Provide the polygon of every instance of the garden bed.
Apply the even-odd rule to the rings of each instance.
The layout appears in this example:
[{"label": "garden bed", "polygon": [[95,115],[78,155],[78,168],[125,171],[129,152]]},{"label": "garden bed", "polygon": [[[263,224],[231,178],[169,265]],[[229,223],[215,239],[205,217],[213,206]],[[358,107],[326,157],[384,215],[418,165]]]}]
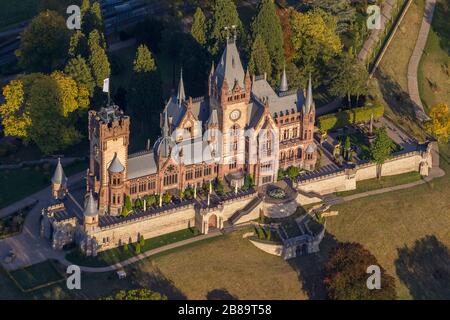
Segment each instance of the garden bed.
[{"label": "garden bed", "polygon": [[52,261],[48,260],[41,263],[36,264],[9,272],[8,274],[11,279],[18,287],[22,292],[28,292],[36,290],[41,288],[46,287],[65,280],[65,278],[55,266]]}]

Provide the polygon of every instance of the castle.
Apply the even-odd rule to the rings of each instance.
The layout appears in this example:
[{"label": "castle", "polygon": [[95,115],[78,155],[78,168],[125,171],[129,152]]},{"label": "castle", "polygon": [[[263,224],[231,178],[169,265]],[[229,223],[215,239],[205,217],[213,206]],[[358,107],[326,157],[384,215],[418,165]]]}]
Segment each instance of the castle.
[{"label": "castle", "polygon": [[[77,199],[68,189],[62,166],[58,163],[52,182],[53,203],[43,213],[41,235],[51,240],[53,248],[60,249],[68,243],[76,242],[87,255],[95,255],[97,251],[136,241],[142,236],[147,237],[195,226],[203,233],[207,233],[209,227],[221,227],[240,207],[248,205],[255,196],[255,192],[237,192],[244,184],[245,176],[251,176],[257,187],[277,181],[278,170],[294,166],[307,170],[314,170],[317,158],[317,148],[313,140],[315,116],[315,109],[310,78],[306,90],[289,90],[287,77],[284,69],[279,86],[275,91],[264,76],[255,77],[244,71],[234,38],[226,40],[226,46],[216,68],[213,63],[208,79],[208,92],[205,97],[195,98],[187,97],[181,73],[177,92],[169,99],[160,117],[162,133],[153,146],[135,154],[128,154],[130,138],[130,119],[118,106],[110,105],[98,111],[90,111],[88,116],[90,149],[90,158],[86,184],[87,192]],[[169,206],[163,207],[161,200],[158,207],[148,208],[125,217],[121,215],[127,197],[133,200],[156,194],[162,200],[162,194],[178,195],[187,188],[196,190],[206,184],[210,186],[218,181],[225,181],[238,199],[224,209],[224,203],[232,200],[218,197],[211,199],[209,194],[206,205],[199,200],[181,201],[175,209]],[[211,218],[214,205],[218,212]]]}]

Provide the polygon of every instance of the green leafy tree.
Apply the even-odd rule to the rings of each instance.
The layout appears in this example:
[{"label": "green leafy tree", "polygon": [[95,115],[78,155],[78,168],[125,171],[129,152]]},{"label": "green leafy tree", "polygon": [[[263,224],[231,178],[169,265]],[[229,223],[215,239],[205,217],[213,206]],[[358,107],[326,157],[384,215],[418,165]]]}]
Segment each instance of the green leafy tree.
[{"label": "green leafy tree", "polygon": [[68,83],[63,80],[58,83],[58,79],[55,79],[49,76],[44,76],[35,80],[31,86],[29,95],[28,109],[32,123],[28,130],[29,138],[34,141],[41,151],[45,154],[50,154],[67,146],[80,141],[81,135],[71,123],[67,117],[71,111],[75,111],[77,104],[76,99],[77,93],[75,89],[76,86],[64,90],[68,96],[66,101],[62,96],[59,85],[64,85]]},{"label": "green leafy tree", "polygon": [[368,90],[368,86],[367,85],[369,77],[368,73],[365,67],[361,65],[357,58],[348,54],[344,54],[338,61],[338,65],[336,73],[337,77],[333,81],[331,85],[330,91],[333,95],[340,96],[347,96],[349,107],[352,107],[351,100],[351,96],[356,96],[358,100],[361,95],[367,94]]},{"label": "green leafy tree", "polygon": [[134,207],[137,209],[141,209],[143,208],[143,204],[140,198],[138,198],[135,200]]},{"label": "green leafy tree", "polygon": [[290,166],[287,170],[287,172],[286,172],[290,179],[293,180],[297,178],[299,174],[299,168],[295,166]]},{"label": "green leafy tree", "polygon": [[272,73],[272,69],[271,60],[268,52],[265,46],[264,41],[260,35],[258,34],[256,37],[254,42],[252,46],[250,59],[249,64],[249,73],[256,75],[261,75],[266,74],[269,78]]},{"label": "green leafy tree", "polygon": [[301,13],[296,11],[292,11],[291,18],[291,25],[292,35],[291,39],[294,53],[292,58],[300,71],[307,75],[311,73],[315,82],[322,82],[328,72],[327,67],[331,59],[339,55],[342,50],[342,44],[339,36],[336,32],[336,22],[334,18],[318,8],[305,13]]},{"label": "green leafy tree", "polygon": [[217,179],[215,185],[215,192],[219,195],[223,195],[224,193],[224,187],[222,181],[219,179]]},{"label": "green leafy tree", "polygon": [[121,215],[124,217],[127,217],[129,215],[129,211],[125,205],[124,207],[122,207]]},{"label": "green leafy tree", "polygon": [[314,0],[313,5],[315,7],[322,9],[332,16],[336,17],[337,21],[337,26],[336,31],[340,34],[347,32],[351,27],[355,21],[356,17],[356,11],[352,4],[351,0]]},{"label": "green leafy tree", "polygon": [[207,38],[207,30],[206,19],[204,14],[201,8],[197,7],[196,11],[193,17],[193,21],[191,29],[191,34],[194,39],[201,45],[203,46],[206,44]]},{"label": "green leafy tree", "polygon": [[22,80],[13,80],[3,88],[3,95],[5,99],[5,103],[0,106],[0,112],[4,134],[7,136],[12,136],[24,139],[28,138],[28,129],[30,126],[32,121],[30,116],[29,111],[24,110],[25,104],[25,99],[24,84]]},{"label": "green leafy tree", "polygon": [[130,198],[127,194],[127,196],[125,196],[125,201],[124,205],[128,211],[131,211],[132,209],[132,203]]},{"label": "green leafy tree", "polygon": [[123,248],[123,252],[126,254],[128,254],[129,250],[129,245],[128,244],[124,244]]},{"label": "green leafy tree", "polygon": [[149,195],[145,197],[146,201],[146,203],[147,207],[155,205],[157,203],[157,199],[155,195]]},{"label": "green leafy tree", "polygon": [[374,265],[381,266],[374,255],[373,255],[359,243],[340,243],[331,251],[329,259],[325,266],[325,283],[329,298],[335,300],[389,300],[396,299],[396,288],[394,278],[388,274],[384,269],[380,267],[381,275],[381,289],[373,290],[369,290],[367,287],[368,274],[366,273],[368,266]]},{"label": "green leafy tree", "polygon": [[[216,0],[213,9],[213,14],[209,28],[209,40],[210,46],[209,50],[212,55],[216,55],[224,46],[225,40],[227,36],[231,34],[230,28],[234,25],[239,36],[243,36],[243,26],[238,14],[235,3],[231,0]],[[224,29],[228,28],[228,32]]]},{"label": "green leafy tree", "polygon": [[122,290],[117,293],[114,295],[106,298],[106,300],[168,300],[166,296],[161,294],[157,292],[150,291],[149,289],[135,289],[131,290],[127,290],[129,291]]},{"label": "green leafy tree", "polygon": [[273,73],[268,73],[269,79],[278,80],[285,63],[283,44],[283,35],[279,17],[276,12],[276,8],[273,0],[263,0],[259,3],[258,12],[251,25],[253,37],[256,41],[256,36],[261,36],[271,60],[271,64]]},{"label": "green leafy tree", "polygon": [[163,200],[162,198],[164,204],[168,204],[172,201],[172,197],[169,193],[165,193],[163,196]]},{"label": "green leafy tree", "polygon": [[93,76],[96,83],[97,87],[102,88],[104,79],[109,78],[110,76],[110,65],[107,54],[104,49],[100,46],[101,37],[98,31],[94,29],[89,35],[88,46],[89,44],[89,64],[92,70]]},{"label": "green leafy tree", "polygon": [[429,111],[430,120],[425,123],[425,129],[431,134],[436,137],[439,141],[443,142],[447,142],[449,138],[450,132],[450,114],[448,106],[443,103],[432,106],[430,112]]},{"label": "green leafy tree", "polygon": [[395,146],[394,142],[390,139],[385,128],[385,127],[376,129],[376,134],[375,141],[371,144],[370,149],[371,154],[372,158],[377,165],[377,178],[381,177],[382,166],[386,160],[390,158],[393,150]]},{"label": "green leafy tree", "polygon": [[143,247],[145,246],[145,240],[144,236],[141,235],[140,238],[140,242],[139,242],[142,248]]},{"label": "green leafy tree", "polygon": [[91,70],[85,59],[79,55],[78,56],[69,60],[65,68],[65,73],[70,76],[76,81],[79,86],[84,86],[89,92],[89,94],[92,98],[96,84],[92,75]]},{"label": "green leafy tree", "polygon": [[44,11],[34,18],[21,34],[21,39],[20,46],[16,53],[20,66],[30,72],[49,72],[59,65],[66,57],[69,44],[69,31],[66,26],[64,18],[54,11]]},{"label": "green leafy tree", "polygon": [[135,248],[135,252],[136,254],[140,254],[141,252],[141,246],[139,242],[137,244],[136,242]]}]

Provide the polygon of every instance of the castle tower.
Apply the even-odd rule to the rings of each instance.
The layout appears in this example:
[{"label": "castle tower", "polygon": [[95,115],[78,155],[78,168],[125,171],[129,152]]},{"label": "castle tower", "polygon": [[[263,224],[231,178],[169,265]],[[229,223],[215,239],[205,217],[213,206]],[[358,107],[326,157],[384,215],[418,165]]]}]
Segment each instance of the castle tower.
[{"label": "castle tower", "polygon": [[52,197],[55,199],[62,199],[65,195],[67,188],[67,178],[64,173],[63,168],[61,164],[60,158],[58,158],[58,162],[54,173],[51,180],[52,184]]},{"label": "castle tower", "polygon": [[97,204],[91,191],[86,197],[85,201],[83,214],[84,218],[84,229],[87,234],[89,234],[95,231],[96,227],[98,227],[99,217],[98,211]]},{"label": "castle tower", "polygon": [[[111,196],[111,189],[113,181],[109,181],[112,177],[116,177],[117,172],[110,173],[109,169],[114,159],[119,162],[123,166],[123,170],[120,174],[121,190],[125,192],[124,187],[127,177],[129,134],[130,120],[118,106],[111,106],[106,108],[102,108],[99,112],[93,111],[89,111],[89,129],[90,151],[90,180],[91,188],[98,196],[98,203],[100,214],[109,214],[110,203],[113,199]],[[119,202],[123,203],[122,195]],[[116,210],[116,205],[112,207]],[[116,215],[116,212],[111,213]]]},{"label": "castle tower", "polygon": [[110,215],[120,215],[121,211],[124,204],[125,192],[124,182],[125,178],[124,176],[125,168],[115,153],[113,160],[108,168],[109,176],[109,211]]},{"label": "castle tower", "polygon": [[287,92],[288,90],[288,85],[286,71],[285,67],[284,66],[282,75],[281,80],[281,82],[279,88],[279,92]]},{"label": "castle tower", "polygon": [[245,138],[243,132],[247,123],[248,112],[247,112],[250,99],[251,85],[251,78],[249,72],[245,72],[236,46],[235,37],[230,38],[232,39],[227,39],[225,48],[215,70],[211,69],[210,82],[210,102],[212,106],[216,108],[220,122],[222,134],[222,147],[221,154],[223,158],[219,167],[219,176],[222,180],[229,174],[238,174],[243,172],[245,160]]}]

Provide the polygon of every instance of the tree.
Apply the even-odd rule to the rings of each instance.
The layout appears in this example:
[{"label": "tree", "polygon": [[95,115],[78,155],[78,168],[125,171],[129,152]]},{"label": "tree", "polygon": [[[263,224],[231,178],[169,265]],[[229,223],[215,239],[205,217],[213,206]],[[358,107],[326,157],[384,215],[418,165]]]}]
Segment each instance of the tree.
[{"label": "tree", "polygon": [[88,46],[89,44],[89,62],[97,87],[102,88],[104,79],[111,77],[110,76],[110,64],[106,53],[104,49],[100,46],[100,42],[101,38],[99,33],[96,29],[89,34]]},{"label": "tree", "polygon": [[356,10],[352,5],[351,0],[314,0],[313,6],[322,9],[337,19],[337,26],[336,31],[340,34],[347,32],[356,19]]},{"label": "tree", "polygon": [[347,96],[349,107],[352,107],[351,100],[351,96],[357,96],[357,100],[362,95],[367,94],[368,90],[367,84],[369,77],[368,73],[365,67],[361,65],[357,58],[349,54],[344,54],[337,62],[336,72],[337,76],[332,82],[330,91],[333,95],[340,96]]},{"label": "tree", "polygon": [[78,56],[69,60],[65,68],[65,73],[73,78],[77,82],[78,86],[84,87],[88,90],[91,97],[93,96],[94,90],[96,85],[89,66],[86,61],[82,56],[78,55]]},{"label": "tree", "polygon": [[66,57],[69,44],[69,31],[66,26],[65,19],[55,12],[47,10],[35,17],[21,34],[21,39],[20,46],[16,53],[19,63],[26,71],[35,72],[49,72],[59,65]]},{"label": "tree", "polygon": [[124,208],[125,206],[127,210],[130,211],[132,210],[132,203],[130,198],[127,194],[125,197],[125,199]]},{"label": "tree", "polygon": [[157,202],[156,196],[154,195],[149,195],[145,197],[147,207],[155,205]]},{"label": "tree", "polygon": [[122,217],[127,217],[129,215],[129,211],[125,205],[123,208],[122,206],[122,209],[121,213]]},{"label": "tree", "polygon": [[94,30],[102,30],[103,26],[103,21],[100,4],[96,0],[82,16],[82,29],[85,34],[88,34]]},{"label": "tree", "polygon": [[258,12],[251,25],[253,37],[255,40],[258,35],[261,36],[267,49],[271,62],[273,74],[268,72],[269,79],[278,80],[285,63],[283,44],[283,35],[279,17],[276,12],[276,8],[273,0],[263,0],[259,3]]},{"label": "tree", "polygon": [[316,83],[327,75],[328,72],[327,67],[331,59],[341,53],[342,47],[341,41],[336,32],[336,22],[333,17],[327,14],[323,11],[319,9],[315,9],[305,13],[301,13],[296,11],[292,11],[291,20],[292,37],[291,38],[294,51],[293,59],[300,71],[307,75],[311,73]]},{"label": "tree", "polygon": [[448,106],[443,103],[432,106],[429,115],[431,119],[425,123],[425,129],[431,134],[436,137],[439,141],[443,142],[447,142],[450,134],[450,115]]},{"label": "tree", "polygon": [[172,197],[169,193],[165,193],[163,196],[163,200],[162,198],[164,204],[168,204],[172,201]]},{"label": "tree", "polygon": [[84,58],[88,58],[89,54],[89,50],[88,43],[86,37],[81,31],[78,30],[74,32],[70,38],[68,53],[69,58],[74,58],[78,56],[79,55],[83,57]]},{"label": "tree", "polygon": [[194,39],[201,45],[203,46],[206,44],[207,38],[207,30],[206,19],[204,14],[201,8],[197,7],[196,11],[193,17],[193,21],[191,29],[191,34]]},{"label": "tree", "polygon": [[291,166],[287,169],[286,173],[289,177],[292,181],[293,180],[298,177],[299,173],[299,168],[295,166]]},{"label": "tree", "polygon": [[137,120],[133,125],[135,129],[149,135],[155,134],[159,125],[159,113],[162,103],[163,105],[161,78],[154,59],[149,49],[144,45],[140,45],[137,50],[136,56],[134,62],[132,80],[128,89],[127,106],[130,114]]},{"label": "tree", "polygon": [[139,242],[137,244],[136,242],[135,248],[135,252],[136,254],[140,254],[141,252],[141,246]]},{"label": "tree", "polygon": [[224,193],[224,187],[222,181],[219,179],[217,179],[215,186],[215,192],[219,195],[225,194]]},{"label": "tree", "polygon": [[394,142],[390,139],[385,128],[385,127],[376,129],[376,135],[375,140],[370,146],[370,150],[372,158],[378,166],[377,167],[377,178],[381,177],[382,166],[387,159],[390,158],[392,152],[395,146]]},{"label": "tree", "polygon": [[133,68],[134,72],[140,73],[144,73],[146,72],[148,73],[156,70],[156,64],[149,49],[144,45],[140,45],[137,49],[137,51],[136,56],[133,63]]},{"label": "tree", "polygon": [[370,274],[366,273],[369,266],[373,265],[380,266],[377,260],[372,254],[359,243],[339,243],[330,253],[329,259],[325,266],[325,283],[329,298],[335,300],[375,300],[386,299],[391,300],[396,298],[396,290],[395,281],[393,277],[386,273],[384,269],[380,267],[381,275],[381,289],[368,290],[367,283]]},{"label": "tree", "polygon": [[254,42],[252,46],[250,59],[248,67],[250,73],[256,75],[260,75],[267,74],[268,77],[270,77],[272,73],[272,67],[270,57],[263,40],[259,33],[256,37]]},{"label": "tree", "polygon": [[77,142],[81,139],[81,135],[70,121],[68,117],[69,113],[75,111],[77,107],[76,96],[76,83],[73,88],[74,80],[72,83],[66,79],[62,79],[55,75],[54,77],[46,76],[40,77],[35,80],[31,86],[29,94],[28,107],[29,113],[32,120],[31,124],[28,130],[29,138],[34,141],[41,151],[45,154],[50,154],[55,151]]},{"label": "tree", "polygon": [[[216,0],[213,9],[213,16],[211,20],[209,27],[209,38],[210,46],[209,50],[212,55],[216,55],[223,46],[226,38],[231,32],[230,28],[234,25],[236,27],[236,31],[240,37],[243,35],[243,27],[237,11],[235,3],[231,0]],[[228,31],[225,29],[228,28]]]},{"label": "tree", "polygon": [[122,290],[117,293],[114,295],[106,298],[106,300],[167,300],[167,297],[157,292],[150,291],[149,289],[134,289],[132,290],[127,290],[129,291]]},{"label": "tree", "polygon": [[140,242],[139,242],[142,248],[143,247],[145,246],[145,240],[143,235],[141,235],[140,238]]},{"label": "tree", "polygon": [[86,110],[89,103],[89,93],[85,88],[81,87],[70,77],[60,72],[54,72],[51,76],[40,74],[31,74],[12,81],[3,89],[6,101],[0,108],[5,134],[22,138],[25,142],[33,141],[46,155],[79,141],[81,135],[74,126],[79,117],[79,110]]},{"label": "tree", "polygon": [[24,111],[24,103],[25,97],[23,80],[13,80],[3,88],[3,95],[5,98],[5,103],[0,106],[0,115],[2,119],[2,124],[5,136],[13,136],[24,139],[28,137],[28,133],[27,130],[31,124],[31,118],[28,111]]},{"label": "tree", "polygon": [[126,254],[128,254],[129,250],[129,245],[128,244],[124,244],[123,248],[123,252]]}]

